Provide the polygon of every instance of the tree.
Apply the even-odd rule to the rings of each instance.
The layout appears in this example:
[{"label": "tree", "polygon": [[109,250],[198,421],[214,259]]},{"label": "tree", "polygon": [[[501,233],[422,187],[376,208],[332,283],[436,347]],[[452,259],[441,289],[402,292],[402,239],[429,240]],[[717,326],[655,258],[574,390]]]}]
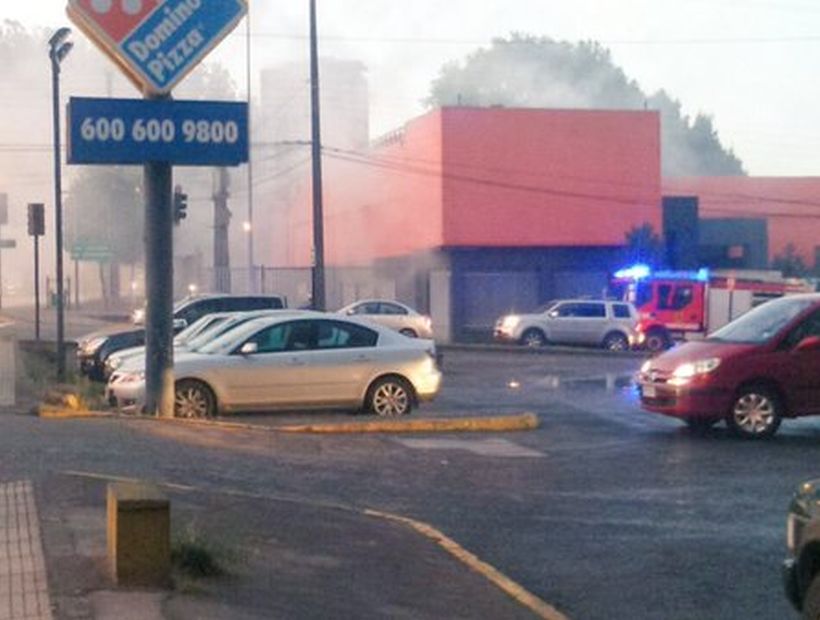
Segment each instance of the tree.
[{"label": "tree", "polygon": [[443,66],[438,77],[432,82],[430,94],[424,103],[429,107],[454,105],[610,109],[657,109],[661,117],[662,169],[665,176],[745,175],[741,162],[732,151],[723,147],[709,116],[698,114],[692,121],[681,112],[681,104],[663,91],[648,95],[613,62],[609,51],[596,42],[582,42],[575,44],[554,41],[548,38],[514,33],[507,38],[494,39],[489,48],[481,48],[470,54],[461,62],[451,62]]},{"label": "tree", "polygon": [[772,269],[780,270],[784,277],[805,277],[809,274],[809,270],[802,256],[793,243],[788,243],[782,252],[775,256],[771,263]]},{"label": "tree", "polygon": [[664,245],[660,237],[649,223],[646,223],[641,226],[636,226],[626,233],[626,244],[627,260],[632,264],[646,264],[653,268],[659,267],[663,264],[664,258]]}]

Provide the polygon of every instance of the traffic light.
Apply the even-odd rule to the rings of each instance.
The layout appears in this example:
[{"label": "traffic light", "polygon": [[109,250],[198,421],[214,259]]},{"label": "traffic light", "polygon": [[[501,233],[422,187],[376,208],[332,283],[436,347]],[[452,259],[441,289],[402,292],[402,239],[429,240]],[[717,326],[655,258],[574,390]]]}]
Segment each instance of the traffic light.
[{"label": "traffic light", "polygon": [[28,234],[31,236],[43,236],[45,233],[45,229],[44,206],[42,203],[28,203]]},{"label": "traffic light", "polygon": [[181,186],[176,186],[174,191],[173,200],[173,213],[174,223],[178,224],[187,217],[187,207],[188,195],[182,191]]}]

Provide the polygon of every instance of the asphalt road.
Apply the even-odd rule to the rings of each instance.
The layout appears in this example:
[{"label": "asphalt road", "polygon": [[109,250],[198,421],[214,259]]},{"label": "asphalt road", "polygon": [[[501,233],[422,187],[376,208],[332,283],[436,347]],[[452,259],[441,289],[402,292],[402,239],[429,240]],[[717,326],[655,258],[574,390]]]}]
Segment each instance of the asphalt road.
[{"label": "asphalt road", "polygon": [[[639,411],[630,379],[641,360],[607,355],[544,355],[450,351],[445,356],[446,385],[439,400],[419,412],[430,416],[535,412],[543,423],[537,431],[505,434],[306,436],[239,432],[112,420],[51,422],[16,416],[0,416],[0,464],[3,477],[44,475],[68,469],[186,484],[213,491],[236,491],[343,504],[394,512],[430,523],[573,619],[779,619],[795,617],[782,593],[779,569],[784,552],[785,510],[795,485],[820,473],[820,420],[786,421],[773,441],[745,442],[730,437],[721,425],[704,438],[690,435],[678,422]],[[289,414],[240,416],[261,424],[347,418],[345,413]]]}]

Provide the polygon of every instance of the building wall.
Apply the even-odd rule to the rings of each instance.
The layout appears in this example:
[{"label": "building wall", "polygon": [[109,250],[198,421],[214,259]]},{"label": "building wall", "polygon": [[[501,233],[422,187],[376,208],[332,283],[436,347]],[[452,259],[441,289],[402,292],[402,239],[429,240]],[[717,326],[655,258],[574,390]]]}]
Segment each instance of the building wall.
[{"label": "building wall", "polygon": [[763,218],[767,221],[769,260],[782,253],[789,243],[794,244],[808,266],[814,265],[817,248],[820,244],[820,177],[701,177],[664,179],[664,194],[698,195],[701,218],[721,219],[726,218]]},{"label": "building wall", "polygon": [[[329,264],[364,264],[369,261],[452,247],[594,247],[623,245],[628,230],[648,222],[660,233],[661,216],[659,122],[657,112],[471,108],[458,107],[436,110],[413,120],[363,153],[324,150],[325,258]],[[312,232],[309,210],[310,193],[305,190],[305,202],[293,206],[289,226],[290,264],[309,264]]]},{"label": "building wall", "polygon": [[700,225],[700,243],[699,247],[700,265],[716,268],[730,268],[760,270],[769,269],[768,254],[767,225],[766,219],[740,218],[710,218],[702,221]]},{"label": "building wall", "polygon": [[628,230],[648,222],[660,233],[661,217],[659,117],[656,112],[451,107],[442,109],[444,188],[444,245],[449,247],[466,246],[508,247],[553,246],[607,246],[623,244]]}]

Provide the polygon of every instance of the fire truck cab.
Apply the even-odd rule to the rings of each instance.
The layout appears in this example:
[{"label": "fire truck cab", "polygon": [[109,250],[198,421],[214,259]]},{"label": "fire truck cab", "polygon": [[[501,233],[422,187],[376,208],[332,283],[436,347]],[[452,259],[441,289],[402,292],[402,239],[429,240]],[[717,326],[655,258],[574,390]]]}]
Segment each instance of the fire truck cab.
[{"label": "fire truck cab", "polygon": [[638,331],[638,343],[648,350],[657,351],[670,347],[676,340],[699,339],[768,299],[791,293],[808,292],[813,289],[807,281],[783,277],[776,271],[727,270],[713,271],[705,268],[695,271],[653,271],[642,264],[618,271],[612,279],[609,292],[611,296],[633,303],[639,312]]}]

